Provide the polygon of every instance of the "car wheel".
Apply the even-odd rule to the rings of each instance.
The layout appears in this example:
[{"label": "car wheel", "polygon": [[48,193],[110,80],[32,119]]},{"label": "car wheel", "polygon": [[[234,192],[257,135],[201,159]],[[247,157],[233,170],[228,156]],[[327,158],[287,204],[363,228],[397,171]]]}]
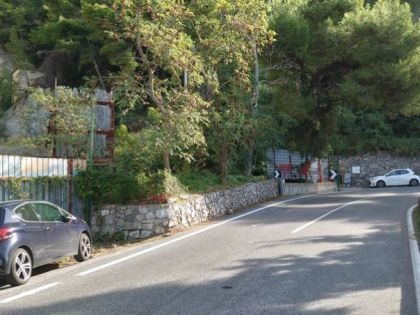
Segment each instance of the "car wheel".
[{"label": "car wheel", "polygon": [[82,233],[82,234],[79,241],[78,254],[75,256],[74,257],[77,261],[81,262],[85,261],[89,259],[91,255],[91,242],[89,237],[86,233]]},{"label": "car wheel", "polygon": [[419,184],[418,180],[414,179],[411,179],[409,184],[411,185],[409,186],[418,186]]},{"label": "car wheel", "polygon": [[6,276],[6,280],[9,284],[13,286],[17,286],[22,285],[28,282],[31,276],[32,272],[32,260],[30,255],[27,250],[22,248],[18,248],[15,252],[12,257],[11,264],[11,269],[10,274]]},{"label": "car wheel", "polygon": [[378,188],[384,188],[385,186],[385,182],[383,181],[378,181],[376,185]]}]

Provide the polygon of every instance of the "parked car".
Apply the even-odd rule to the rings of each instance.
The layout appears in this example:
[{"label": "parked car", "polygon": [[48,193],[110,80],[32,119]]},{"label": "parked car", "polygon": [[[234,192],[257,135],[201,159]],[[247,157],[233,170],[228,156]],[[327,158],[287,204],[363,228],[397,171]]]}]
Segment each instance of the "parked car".
[{"label": "parked car", "polygon": [[381,176],[377,176],[370,179],[370,187],[376,187],[381,188],[387,186],[397,186],[401,185],[418,186],[420,182],[420,177],[413,172],[412,170],[407,168],[408,169],[398,169],[392,170],[386,174]]},{"label": "parked car", "polygon": [[92,246],[91,232],[89,226],[83,221],[57,206],[48,202],[40,201],[12,201],[0,203],[0,275],[5,276],[6,281],[13,286],[25,284],[30,279],[33,268],[54,262],[65,256],[74,255],[75,259],[81,262],[90,258]]}]

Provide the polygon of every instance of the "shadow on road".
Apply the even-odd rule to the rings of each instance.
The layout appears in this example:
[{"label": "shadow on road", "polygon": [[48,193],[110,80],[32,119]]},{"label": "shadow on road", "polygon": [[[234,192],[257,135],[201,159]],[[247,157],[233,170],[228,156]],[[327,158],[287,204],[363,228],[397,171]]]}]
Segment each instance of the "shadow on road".
[{"label": "shadow on road", "polygon": [[[417,314],[413,283],[404,211],[390,209],[378,216],[378,212],[372,211],[363,215],[343,216],[342,221],[362,223],[367,220],[370,225],[368,232],[358,235],[344,232],[336,235],[305,236],[300,234],[258,243],[251,259],[245,258],[230,263],[229,267],[217,266],[198,267],[185,264],[198,273],[191,281],[170,282],[162,269],[160,278],[151,285],[145,286],[139,277],[137,283],[130,279],[127,285],[115,275],[118,289],[103,293],[105,283],[98,283],[98,289],[84,296],[57,302],[46,301],[43,306],[27,308],[16,306],[16,314],[156,314],[306,314],[310,315],[365,314]],[[263,217],[250,216],[242,219],[238,224],[273,224],[274,216],[270,214]],[[308,221],[298,212],[287,217],[289,222]],[[375,199],[372,204],[381,211],[381,206],[389,205],[389,199]],[[215,280],[209,281],[202,280],[201,274],[213,273]],[[311,254],[312,244],[316,244],[324,250]],[[152,272],[153,266],[145,265],[145,273]],[[292,249],[301,244],[302,253]],[[388,305],[400,305],[397,309],[390,310]],[[358,301],[363,301],[363,309],[359,309]],[[336,202],[333,195],[328,203],[332,204]],[[381,300],[374,299],[380,290]],[[89,281],[89,277],[80,281]],[[325,221],[331,220],[328,216]]]},{"label": "shadow on road", "polygon": [[[42,266],[39,267],[34,269],[32,275],[34,277],[59,268],[59,264],[57,263],[53,263],[55,264],[50,264]],[[3,290],[10,288],[10,284],[9,286],[4,278],[5,277],[0,277],[0,291]]]},{"label": "shadow on road", "polygon": [[[391,251],[406,245],[406,241],[401,236],[400,229],[388,224],[375,226],[372,233],[363,237],[350,235],[303,238],[298,237],[281,242],[261,244],[258,250],[275,249],[279,252],[290,243],[316,243],[331,248],[312,258],[305,255],[279,255],[273,258],[249,259],[237,261],[234,267],[219,269],[221,273],[233,271],[234,276],[213,281],[187,285],[180,283],[161,283],[156,285],[143,287],[139,278],[137,287],[100,294],[92,292],[87,296],[56,303],[45,303],[45,306],[19,309],[15,314],[82,314],[90,312],[96,314],[282,314],[304,314],[313,315],[318,314],[331,315],[356,313],[360,312],[354,304],[353,297],[362,295],[372,306],[370,314],[382,314],[382,305],[374,305],[378,302],[372,299],[377,291],[381,291],[392,300],[399,299],[393,290],[402,287],[400,309],[395,313],[406,314],[416,314],[413,289],[405,284],[412,282],[403,278],[412,276],[405,272],[407,257],[390,261],[384,257]],[[337,298],[344,299],[346,307],[334,305]]]}]

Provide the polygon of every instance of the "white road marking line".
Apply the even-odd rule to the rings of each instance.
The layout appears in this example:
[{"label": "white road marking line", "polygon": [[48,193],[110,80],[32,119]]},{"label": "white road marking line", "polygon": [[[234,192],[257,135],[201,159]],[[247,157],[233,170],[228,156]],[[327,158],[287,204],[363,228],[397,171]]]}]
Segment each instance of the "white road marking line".
[{"label": "white road marking line", "polygon": [[99,266],[77,274],[79,276],[84,276],[114,265],[131,259],[145,254],[170,245],[183,240],[197,235],[216,228],[230,222],[238,220],[244,217],[249,216],[262,211],[268,208],[272,207],[289,202],[307,198],[321,195],[308,195],[273,203],[265,206],[251,211],[234,217],[199,230],[175,239],[169,241],[153,247],[149,248],[119,259],[113,261]]},{"label": "white road marking line", "polygon": [[41,287],[24,292],[21,293],[11,297],[4,299],[0,301],[1,304],[5,304],[22,298],[31,295],[33,295],[41,291],[46,290],[57,285],[61,284],[61,282],[55,282]]},{"label": "white road marking line", "polygon": [[295,229],[290,233],[293,234],[297,233],[319,221],[331,214],[351,205],[371,197],[366,197],[343,205],[332,210],[309,222]]},{"label": "white road marking line", "polygon": [[412,220],[412,214],[415,207],[416,209],[416,204],[409,209],[407,213],[408,233],[412,264],[414,279],[415,294],[417,307],[417,313],[420,314],[420,259],[420,255],[417,242],[414,228]]}]

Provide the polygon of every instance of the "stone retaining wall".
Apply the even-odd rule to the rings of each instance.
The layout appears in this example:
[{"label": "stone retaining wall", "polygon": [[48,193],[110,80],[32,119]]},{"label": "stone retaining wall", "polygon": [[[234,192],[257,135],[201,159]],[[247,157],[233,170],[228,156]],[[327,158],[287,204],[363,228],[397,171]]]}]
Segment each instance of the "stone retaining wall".
[{"label": "stone retaining wall", "polygon": [[[343,174],[351,174],[352,178],[351,183],[354,186],[362,186],[366,185],[369,178],[375,176],[384,174],[392,169],[401,168],[411,168],[416,174],[420,174],[420,159],[417,157],[404,157],[394,156],[384,153],[379,153],[375,155],[369,154],[361,156],[350,157],[344,158],[340,158],[340,172]],[[360,174],[352,174],[352,167],[359,166],[360,168]]]},{"label": "stone retaining wall", "polygon": [[[188,227],[228,214],[232,214],[242,208],[250,206],[278,196],[278,185],[274,179],[261,182],[247,184],[236,188],[199,195],[188,195],[171,200],[167,204],[157,205],[131,205],[127,206],[109,205],[101,207],[94,215],[92,219],[92,229],[93,233],[112,234],[119,232],[123,232],[127,238],[145,238],[164,233],[175,227]],[[287,195],[335,191],[335,186],[332,182],[323,184],[285,184],[285,191]]]}]

